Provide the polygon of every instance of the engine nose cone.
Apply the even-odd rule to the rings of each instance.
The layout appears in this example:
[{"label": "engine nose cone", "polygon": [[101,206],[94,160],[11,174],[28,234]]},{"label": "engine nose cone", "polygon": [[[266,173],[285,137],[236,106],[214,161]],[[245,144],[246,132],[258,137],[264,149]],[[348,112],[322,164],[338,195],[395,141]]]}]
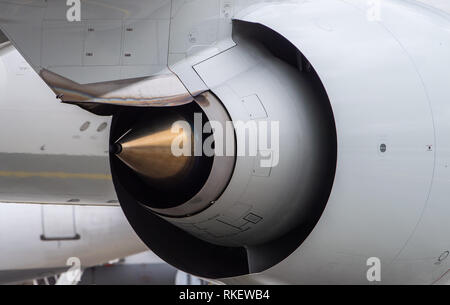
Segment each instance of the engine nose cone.
[{"label": "engine nose cone", "polygon": [[[178,147],[187,145],[188,149],[192,152],[192,144],[193,134],[190,129],[180,128],[172,128],[176,122],[183,121],[181,116],[174,114],[168,114],[165,118],[161,118],[157,121],[143,122],[139,123],[134,126],[117,141],[112,149],[119,159],[141,176],[147,183],[151,183],[154,186],[164,188],[175,188],[183,179],[189,175],[195,161],[192,153],[184,155],[175,154],[172,149],[173,143],[177,143]],[[187,124],[182,125],[185,127],[191,125]]]},{"label": "engine nose cone", "polygon": [[122,147],[121,144],[117,143],[114,144],[110,144],[109,148],[109,152],[116,155],[121,153],[120,152],[122,151]]}]

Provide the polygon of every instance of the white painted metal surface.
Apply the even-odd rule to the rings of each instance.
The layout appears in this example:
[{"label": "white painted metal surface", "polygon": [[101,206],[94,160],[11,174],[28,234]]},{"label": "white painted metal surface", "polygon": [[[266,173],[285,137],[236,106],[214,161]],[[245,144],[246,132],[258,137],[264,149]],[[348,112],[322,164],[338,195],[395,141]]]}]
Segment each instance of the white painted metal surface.
[{"label": "white painted metal surface", "polygon": [[42,231],[41,239],[45,240],[62,239],[71,239],[75,240],[79,238],[79,236],[77,232],[76,223],[75,206],[65,205],[58,206],[52,205],[42,206],[41,216],[42,215]]},{"label": "white painted metal surface", "polygon": [[13,280],[22,280],[35,278],[58,271],[64,271],[68,269],[67,263],[68,259],[74,257],[79,259],[82,268],[100,264],[119,258],[145,251],[146,247],[135,234],[122,213],[120,207],[93,207],[85,206],[67,207],[74,210],[76,232],[81,237],[76,240],[57,240],[57,235],[53,236],[56,240],[50,241],[42,240],[41,235],[46,233],[43,215],[43,209],[51,211],[53,221],[65,216],[64,208],[51,205],[23,204],[14,204],[0,203],[0,244],[3,245],[0,252],[0,282],[4,283]]},{"label": "white painted metal surface", "polygon": [[60,103],[54,94],[11,44],[0,49],[0,196],[0,201],[14,202],[61,203],[75,203],[101,205],[118,205],[110,174],[108,156],[108,142],[110,123],[110,118],[96,116],[74,106]]}]

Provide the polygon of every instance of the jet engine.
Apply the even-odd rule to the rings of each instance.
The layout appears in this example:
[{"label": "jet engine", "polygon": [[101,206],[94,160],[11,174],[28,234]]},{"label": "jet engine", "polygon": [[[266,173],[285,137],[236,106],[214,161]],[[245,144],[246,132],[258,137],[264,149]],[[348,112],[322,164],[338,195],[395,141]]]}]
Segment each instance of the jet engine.
[{"label": "jet engine", "polygon": [[[302,53],[280,35],[260,26],[255,27],[243,22],[234,22],[234,39],[238,46],[197,66],[196,69],[211,89],[197,96],[191,104],[173,107],[138,109],[127,109],[115,115],[111,136],[111,166],[120,201],[125,211],[133,209],[131,221],[137,223],[134,217],[142,218],[142,227],[136,231],[145,235],[148,245],[165,259],[191,273],[211,277],[221,277],[247,273],[249,252],[254,258],[251,263],[252,271],[261,270],[274,264],[298,247],[317,221],[329,197],[336,166],[336,136],[333,116],[327,95],[314,69]],[[167,258],[154,247],[165,247],[171,254]],[[174,152],[174,146],[186,151],[182,155]],[[213,266],[203,267],[207,261]]]}]

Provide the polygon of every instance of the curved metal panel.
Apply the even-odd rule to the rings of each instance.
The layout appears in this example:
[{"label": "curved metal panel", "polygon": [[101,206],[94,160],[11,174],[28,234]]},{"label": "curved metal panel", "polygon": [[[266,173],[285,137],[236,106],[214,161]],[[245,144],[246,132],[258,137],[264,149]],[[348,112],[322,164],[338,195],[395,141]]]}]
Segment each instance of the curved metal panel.
[{"label": "curved metal panel", "polygon": [[[394,25],[398,28],[394,33],[385,22],[368,18],[366,8],[336,0],[320,0],[311,2],[297,1],[286,3],[267,3],[248,8],[238,16],[238,20],[261,24],[278,32],[290,41],[305,55],[319,75],[327,92],[335,115],[338,140],[338,160],[335,184],[326,209],[318,225],[303,245],[289,258],[263,275],[261,279],[277,275],[278,281],[311,283],[310,275],[315,274],[313,282],[347,283],[366,282],[366,259],[376,256],[387,264],[392,262],[410,237],[420,219],[429,196],[433,177],[436,144],[430,96],[424,78],[408,48],[415,44],[418,49],[422,49],[432,42],[431,34],[435,31],[442,33],[443,18],[429,11],[404,1],[382,1],[382,12],[389,15],[389,26]],[[412,19],[420,16],[417,27],[422,26],[422,32],[411,32],[406,36],[410,23],[404,22],[405,16]],[[397,37],[397,33],[412,44],[408,47]],[[437,62],[440,58],[429,57],[429,53],[425,59]],[[323,268],[328,265],[334,268]]]}]

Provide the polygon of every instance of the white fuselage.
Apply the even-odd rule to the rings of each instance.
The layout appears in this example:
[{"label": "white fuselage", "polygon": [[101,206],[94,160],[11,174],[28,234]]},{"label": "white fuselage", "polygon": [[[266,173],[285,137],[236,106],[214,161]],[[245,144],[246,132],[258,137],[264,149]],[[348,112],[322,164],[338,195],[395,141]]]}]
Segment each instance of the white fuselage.
[{"label": "white fuselage", "polygon": [[64,272],[72,265],[67,262],[71,258],[76,258],[80,263],[80,269],[105,263],[112,260],[145,251],[146,247],[138,238],[128,223],[119,207],[67,206],[27,204],[0,203],[0,243],[1,247],[0,256],[0,284],[22,281]]},{"label": "white fuselage", "polygon": [[108,153],[109,118],[98,117],[80,109],[59,103],[51,91],[13,47],[4,44],[0,51],[0,151],[0,283],[17,282],[67,270],[67,260],[72,257],[79,258],[82,268],[99,264],[147,250],[144,245],[135,234],[118,206],[109,171]]},{"label": "white fuselage", "polygon": [[110,175],[108,153],[108,145],[110,118],[96,116],[76,107],[60,103],[55,95],[23,58],[12,46],[4,46],[0,51],[0,143],[2,143],[0,151],[0,201],[14,202],[61,203],[71,202],[95,205],[118,205]]}]

